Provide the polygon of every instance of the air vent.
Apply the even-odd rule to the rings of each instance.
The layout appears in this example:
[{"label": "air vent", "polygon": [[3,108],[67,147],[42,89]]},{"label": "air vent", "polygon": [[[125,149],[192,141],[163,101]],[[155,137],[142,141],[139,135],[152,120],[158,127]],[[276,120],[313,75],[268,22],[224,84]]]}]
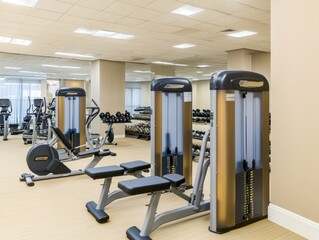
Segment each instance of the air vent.
[{"label": "air vent", "polygon": [[219,32],[226,33],[233,32],[237,30],[231,29],[226,29]]}]

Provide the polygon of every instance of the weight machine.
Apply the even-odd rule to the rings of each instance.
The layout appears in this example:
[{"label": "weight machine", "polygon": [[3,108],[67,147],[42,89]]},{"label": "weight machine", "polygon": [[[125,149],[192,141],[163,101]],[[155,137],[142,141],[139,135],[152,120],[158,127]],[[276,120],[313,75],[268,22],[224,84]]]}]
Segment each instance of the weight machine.
[{"label": "weight machine", "polygon": [[188,79],[180,78],[159,78],[153,80],[151,86],[151,106],[152,110],[151,117],[151,153],[152,175],[161,176],[171,173],[177,173],[185,177],[186,184],[190,186],[192,182],[192,86]]},{"label": "weight machine", "polygon": [[0,135],[4,136],[3,137],[3,141],[7,141],[8,140],[7,135],[8,137],[8,119],[11,114],[12,110],[12,105],[10,99],[6,99],[2,98],[4,99],[0,99],[0,109],[1,107],[0,114]]},{"label": "weight machine", "polygon": [[267,217],[267,210],[269,202],[269,88],[268,83],[265,77],[257,73],[246,71],[221,71],[213,74],[210,81],[211,103],[211,149],[210,153],[211,167],[210,231],[215,232],[222,233]]}]

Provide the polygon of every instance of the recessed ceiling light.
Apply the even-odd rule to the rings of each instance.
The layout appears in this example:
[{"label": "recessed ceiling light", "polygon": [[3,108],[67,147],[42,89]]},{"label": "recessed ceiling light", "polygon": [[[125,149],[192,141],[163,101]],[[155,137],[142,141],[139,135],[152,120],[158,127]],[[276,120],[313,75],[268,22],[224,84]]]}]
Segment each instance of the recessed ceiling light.
[{"label": "recessed ceiling light", "polygon": [[100,30],[97,31],[93,33],[92,32],[92,36],[101,37],[109,38],[120,39],[129,39],[135,36],[133,35],[120,33],[108,31]]},{"label": "recessed ceiling light", "polygon": [[46,64],[42,64],[43,67],[49,67],[56,68],[60,68],[75,69],[80,69],[80,67],[72,66],[62,66],[58,65]]},{"label": "recessed ceiling light", "polygon": [[94,36],[101,37],[108,37],[108,38],[114,35],[115,33],[115,32],[100,30],[97,31],[91,34]]},{"label": "recessed ceiling light", "polygon": [[78,33],[90,35],[97,37],[111,38],[115,39],[119,39],[126,40],[134,37],[134,35],[121,33],[111,31],[99,30],[90,29],[82,27],[80,27],[73,31],[76,33]]},{"label": "recessed ceiling light", "polygon": [[33,42],[29,40],[19,39],[15,39],[15,38],[11,40],[10,43],[13,44],[27,46],[31,44]]},{"label": "recessed ceiling light", "polygon": [[174,66],[189,66],[186,64],[181,64],[168,62],[160,61],[155,61],[151,63],[156,64],[169,65]]},{"label": "recessed ceiling light", "polygon": [[121,39],[126,40],[134,37],[134,35],[126,34],[118,33],[116,33],[112,36],[110,37],[116,39]]},{"label": "recessed ceiling light", "polygon": [[186,48],[190,48],[195,46],[197,45],[185,43],[183,44],[181,44],[173,46],[173,47],[178,48],[185,49]]},{"label": "recessed ceiling light", "polygon": [[87,76],[90,74],[82,73],[72,73],[69,75],[78,76]]},{"label": "recessed ceiling light", "polygon": [[233,33],[226,34],[228,35],[228,36],[240,38],[240,37],[244,37],[254,35],[258,33],[256,32],[255,32],[244,30],[246,31],[241,31]]},{"label": "recessed ceiling light", "polygon": [[19,39],[8,37],[0,36],[0,42],[3,43],[7,43],[21,45],[27,46],[31,44],[32,41],[23,39]]},{"label": "recessed ceiling light", "polygon": [[172,11],[172,13],[178,14],[186,16],[190,16],[198,13],[204,11],[204,9],[190,5],[185,5]]},{"label": "recessed ceiling light", "polygon": [[196,66],[199,68],[203,68],[210,67],[210,65],[206,64],[201,64]]},{"label": "recessed ceiling light", "polygon": [[18,70],[23,68],[17,67],[13,67],[7,66],[9,67],[4,67],[4,69],[7,69]]},{"label": "recessed ceiling light", "polygon": [[9,43],[12,39],[13,38],[0,36],[0,42],[3,43]]},{"label": "recessed ceiling light", "polygon": [[24,71],[18,71],[22,73],[36,74],[47,74],[43,72],[26,71],[22,70]]},{"label": "recessed ceiling light", "polygon": [[147,71],[139,70],[134,70],[135,73],[154,73],[152,71],[146,70]]},{"label": "recessed ceiling light", "polygon": [[73,57],[88,58],[94,58],[94,56],[90,55],[78,54],[74,53],[60,52],[55,52],[56,55],[67,56]]},{"label": "recessed ceiling light", "polygon": [[38,0],[0,0],[3,2],[12,4],[25,6],[29,7],[33,7],[37,4]]},{"label": "recessed ceiling light", "polygon": [[90,35],[96,32],[97,30],[88,29],[83,27],[80,27],[75,30],[73,31],[76,33],[86,34]]}]

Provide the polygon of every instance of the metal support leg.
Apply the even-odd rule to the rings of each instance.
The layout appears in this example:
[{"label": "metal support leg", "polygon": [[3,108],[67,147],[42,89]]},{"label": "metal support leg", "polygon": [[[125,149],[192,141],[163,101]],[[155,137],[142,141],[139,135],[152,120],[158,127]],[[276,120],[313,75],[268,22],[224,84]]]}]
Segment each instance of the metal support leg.
[{"label": "metal support leg", "polygon": [[109,190],[112,182],[112,178],[105,178],[103,186],[98,203],[96,209],[101,210],[103,210],[105,208],[107,199],[108,197]]},{"label": "metal support leg", "polygon": [[161,194],[162,193],[158,191],[153,193],[148,208],[144,223],[140,233],[141,236],[146,236],[150,235],[154,221],[155,217]]}]

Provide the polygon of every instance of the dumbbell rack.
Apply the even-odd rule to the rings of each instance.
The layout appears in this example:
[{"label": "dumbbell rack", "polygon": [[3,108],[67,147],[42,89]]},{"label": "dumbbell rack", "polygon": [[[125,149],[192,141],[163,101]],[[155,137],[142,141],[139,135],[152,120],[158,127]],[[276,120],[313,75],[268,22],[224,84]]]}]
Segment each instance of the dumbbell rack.
[{"label": "dumbbell rack", "polygon": [[200,123],[207,124],[210,122],[210,110],[208,109],[201,109],[203,110],[197,109],[193,109],[192,114],[192,121],[196,123]]},{"label": "dumbbell rack", "polygon": [[133,120],[144,121],[141,123],[139,123],[129,126],[126,125],[125,129],[125,133],[130,136],[135,136],[139,139],[151,140],[150,131],[150,124],[151,112],[151,108],[147,106],[148,107],[137,107],[134,111],[139,113],[137,114],[133,114],[132,119]]},{"label": "dumbbell rack", "polygon": [[[200,149],[201,145],[195,144],[193,142],[192,149],[193,157],[193,161],[195,161],[197,162],[200,151]],[[193,130],[192,137],[193,139],[201,141],[203,140],[203,137],[205,133],[205,131]],[[207,148],[206,149],[205,157],[209,158],[210,150],[211,149]],[[208,138],[208,141],[210,141],[210,138]]]}]

